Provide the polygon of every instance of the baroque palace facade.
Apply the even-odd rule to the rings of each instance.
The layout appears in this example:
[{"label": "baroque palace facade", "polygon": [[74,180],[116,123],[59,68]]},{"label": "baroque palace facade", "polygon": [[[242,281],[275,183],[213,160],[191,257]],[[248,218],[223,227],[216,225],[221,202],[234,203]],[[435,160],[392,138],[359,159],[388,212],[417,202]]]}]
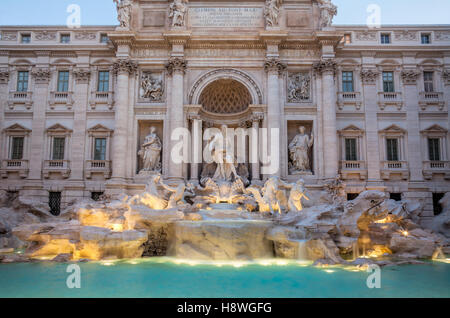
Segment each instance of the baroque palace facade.
[{"label": "baroque palace facade", "polygon": [[[280,164],[276,174],[289,183],[303,177],[309,191],[320,190],[325,182],[340,175],[349,199],[364,190],[375,189],[390,193],[393,199],[408,198],[420,199],[426,206],[422,221],[430,220],[438,210],[437,202],[445,192],[450,192],[450,155],[448,106],[450,99],[450,26],[386,26],[371,29],[366,26],[335,26],[331,23],[337,9],[329,0],[182,1],[124,0],[117,2],[119,26],[69,28],[37,26],[0,26],[0,123],[1,189],[49,202],[55,212],[76,199],[125,192],[130,194],[143,191],[147,174],[144,152],[148,138],[158,139],[161,154],[152,158],[151,169],[161,171],[163,178],[172,182],[183,180],[198,183],[205,171],[203,163],[177,163],[171,160],[171,151],[176,142],[170,139],[172,132],[179,126],[198,131],[218,126],[265,128],[280,130],[274,136],[278,150],[270,149]],[[294,140],[307,140],[307,165],[298,171],[292,151]],[[262,162],[245,164],[243,169],[249,181],[256,184],[266,178]],[[189,158],[201,156],[201,147],[190,146]],[[193,133],[191,140],[201,140],[201,134]]]}]

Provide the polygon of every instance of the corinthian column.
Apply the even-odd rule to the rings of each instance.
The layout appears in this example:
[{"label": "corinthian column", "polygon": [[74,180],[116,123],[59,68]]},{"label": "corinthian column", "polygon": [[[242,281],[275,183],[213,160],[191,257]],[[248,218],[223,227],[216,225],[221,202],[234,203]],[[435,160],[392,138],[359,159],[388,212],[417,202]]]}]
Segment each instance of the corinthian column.
[{"label": "corinthian column", "polygon": [[[187,63],[185,59],[181,57],[172,57],[166,65],[167,72],[171,79],[172,84],[171,91],[172,94],[171,99],[171,104],[169,108],[169,114],[170,135],[177,129],[185,126],[184,117],[184,111],[183,107],[184,102],[183,98],[184,90],[184,76],[186,69]],[[170,179],[179,181],[183,180],[183,163],[174,162],[174,159],[171,152],[175,145],[180,142],[177,140],[172,140],[171,136],[169,136],[170,142],[168,177]]]},{"label": "corinthian column", "polygon": [[336,121],[336,93],[334,81],[334,77],[336,68],[336,62],[332,59],[326,59],[328,60],[323,60],[314,64],[314,69],[318,75],[322,76],[322,90],[323,130],[324,150],[323,157],[325,158],[324,171],[324,178],[334,178],[338,172],[338,155]]},{"label": "corinthian column", "polygon": [[[282,158],[279,145],[281,145],[281,137],[282,105],[280,102],[280,98],[279,77],[286,70],[286,66],[276,58],[268,58],[265,63],[265,70],[268,74],[267,85],[268,86],[267,93],[267,109],[268,147],[268,152],[270,159],[270,166],[277,170],[268,174],[272,175],[280,176],[281,172],[281,166]],[[279,149],[272,149],[272,134],[278,132],[278,137],[276,141]],[[265,165],[267,168],[268,164]]]},{"label": "corinthian column", "polygon": [[130,74],[133,74],[137,69],[137,63],[128,59],[119,59],[113,66],[114,73],[117,75],[117,82],[115,116],[115,127],[113,141],[112,172],[112,181],[124,182],[126,175],[126,160],[127,138],[127,128],[129,100],[129,80]]}]

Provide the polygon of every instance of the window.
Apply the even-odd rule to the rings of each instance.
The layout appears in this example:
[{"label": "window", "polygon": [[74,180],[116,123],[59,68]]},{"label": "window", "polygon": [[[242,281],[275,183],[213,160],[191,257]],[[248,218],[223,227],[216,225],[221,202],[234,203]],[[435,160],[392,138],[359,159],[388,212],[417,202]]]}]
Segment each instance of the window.
[{"label": "window", "polygon": [[50,213],[56,216],[57,216],[60,214],[61,208],[61,192],[49,192],[49,203]]},{"label": "window", "polygon": [[10,156],[12,160],[19,160],[23,159],[24,143],[24,137],[12,137],[11,140],[11,147]]},{"label": "window", "polygon": [[402,200],[402,194],[400,193],[390,193],[390,198],[391,200],[400,201]]},{"label": "window", "polygon": [[68,92],[69,80],[69,71],[59,71],[58,74],[58,81],[57,88],[58,92]]},{"label": "window", "polygon": [[100,38],[100,42],[103,43],[108,43],[109,39],[110,38],[106,35],[108,34],[101,34]]},{"label": "window", "polygon": [[70,34],[61,34],[60,38],[60,42],[63,43],[70,43]]},{"label": "window", "polygon": [[17,87],[17,91],[20,92],[27,92],[28,90],[28,84],[29,72],[27,71],[20,71],[18,72]]},{"label": "window", "polygon": [[430,34],[421,34],[421,43],[424,44],[430,44],[431,42],[431,38]]},{"label": "window", "polygon": [[103,192],[91,192],[91,199],[95,201],[99,201],[101,198],[101,196],[105,193]]},{"label": "window", "polygon": [[347,201],[351,201],[357,198],[359,195],[358,193],[347,193]]},{"label": "window", "polygon": [[424,72],[424,88],[425,92],[432,92],[434,91],[433,78],[433,72],[431,72],[427,71],[429,72]]},{"label": "window", "polygon": [[30,43],[31,41],[31,34],[22,34],[21,37],[21,43]]},{"label": "window", "polygon": [[388,138],[387,140],[386,138],[387,152],[387,160],[390,161],[399,161],[398,146],[398,139],[394,139]]},{"label": "window", "polygon": [[394,92],[394,76],[393,72],[383,72],[383,91],[386,92]]},{"label": "window", "polygon": [[109,90],[109,71],[99,71],[98,76],[98,86],[97,88],[98,92],[108,92]]},{"label": "window", "polygon": [[389,44],[391,43],[390,34],[381,34],[381,44]]},{"label": "window", "polygon": [[346,138],[345,141],[346,157],[346,161],[356,161],[358,160],[357,151],[357,139],[353,138]]},{"label": "window", "polygon": [[351,34],[346,34],[345,33],[344,38],[343,40],[345,44],[351,44],[352,42]]},{"label": "window", "polygon": [[440,139],[438,138],[430,138],[428,139],[429,153],[429,160],[432,161],[439,161],[441,160],[440,155]]},{"label": "window", "polygon": [[95,138],[94,161],[95,160],[106,160],[106,142],[107,142],[106,138]]},{"label": "window", "polygon": [[53,145],[52,160],[64,160],[65,142],[65,138],[63,137],[57,137],[53,138]]},{"label": "window", "polygon": [[434,193],[432,194],[433,200],[433,206],[434,214],[435,216],[441,214],[443,210],[443,209],[439,202],[444,197],[444,193]]},{"label": "window", "polygon": [[352,71],[345,71],[343,72],[342,73],[342,82],[343,88],[342,86],[343,92],[354,92],[354,88],[353,73]]}]

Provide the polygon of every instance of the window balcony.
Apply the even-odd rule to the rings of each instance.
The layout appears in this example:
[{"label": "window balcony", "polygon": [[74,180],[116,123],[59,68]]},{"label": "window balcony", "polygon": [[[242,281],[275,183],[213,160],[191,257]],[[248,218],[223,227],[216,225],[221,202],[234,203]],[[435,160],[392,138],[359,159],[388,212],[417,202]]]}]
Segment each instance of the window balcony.
[{"label": "window balcony", "polygon": [[14,109],[15,105],[19,105],[20,104],[25,105],[26,109],[31,109],[33,101],[32,100],[32,92],[24,92],[14,91],[9,93],[9,96],[7,101],[8,105],[11,110]]},{"label": "window balcony", "polygon": [[8,159],[2,161],[1,170],[1,177],[3,178],[7,178],[9,173],[18,173],[21,178],[26,178],[28,175],[29,169],[28,160],[16,159]]},{"label": "window balcony", "polygon": [[45,160],[44,163],[44,167],[43,172],[44,178],[49,178],[51,172],[52,173],[59,173],[61,174],[63,178],[68,178],[70,175],[71,170],[70,169],[70,161],[66,160]]},{"label": "window balcony", "polygon": [[109,109],[112,109],[114,104],[113,93],[112,91],[106,92],[101,92],[93,91],[95,92],[91,92],[90,105],[91,109],[94,110],[96,109],[96,106],[100,104],[107,105]]},{"label": "window balcony", "polygon": [[425,161],[423,164],[423,174],[425,179],[430,181],[433,177],[433,175],[443,175],[446,180],[450,180],[450,161]]},{"label": "window balcony", "polygon": [[402,93],[398,92],[379,92],[378,95],[378,103],[381,110],[383,110],[388,106],[396,106],[398,110],[401,110],[403,106],[403,102]]},{"label": "window balcony", "polygon": [[422,110],[425,110],[427,106],[438,106],[440,110],[443,110],[445,103],[444,98],[444,94],[441,92],[420,92],[419,95],[419,104]]},{"label": "window balcony", "polygon": [[86,165],[85,174],[87,179],[91,179],[92,178],[92,174],[103,174],[103,175],[105,179],[109,179],[111,176],[111,161],[105,160],[88,160]]},{"label": "window balcony", "polygon": [[49,102],[51,110],[52,109],[54,109],[56,105],[66,105],[68,109],[71,109],[74,103],[73,98],[73,92],[54,92],[54,91],[50,93],[50,98]]},{"label": "window balcony", "polygon": [[399,176],[404,180],[408,180],[409,176],[409,166],[407,161],[383,161],[381,164],[381,176],[383,180],[387,180],[391,179],[395,175]]},{"label": "window balcony", "polygon": [[361,97],[361,93],[359,92],[338,92],[338,108],[342,110],[345,105],[354,105],[358,111],[359,110],[360,110],[362,103]]},{"label": "window balcony", "polygon": [[365,161],[341,161],[340,164],[340,173],[344,180],[345,179],[350,179],[350,176],[354,175],[358,175],[359,179],[364,180],[366,179],[368,174]]}]

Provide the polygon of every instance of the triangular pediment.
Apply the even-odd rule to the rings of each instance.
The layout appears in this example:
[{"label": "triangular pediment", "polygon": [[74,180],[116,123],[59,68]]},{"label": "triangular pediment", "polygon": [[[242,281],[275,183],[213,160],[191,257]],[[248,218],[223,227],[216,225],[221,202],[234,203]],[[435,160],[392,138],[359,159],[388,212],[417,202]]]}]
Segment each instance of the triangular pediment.
[{"label": "triangular pediment", "polygon": [[380,131],[380,133],[406,133],[406,130],[394,124]]},{"label": "triangular pediment", "polygon": [[48,128],[47,127],[47,131],[56,132],[72,132],[72,130],[67,128],[64,126],[60,124],[55,124]]},{"label": "triangular pediment", "polygon": [[354,125],[350,125],[345,128],[340,131],[358,131],[362,132],[363,130],[360,128]]},{"label": "triangular pediment", "polygon": [[111,132],[112,130],[100,124],[98,124],[94,126],[87,130],[90,132]]},{"label": "triangular pediment", "polygon": [[436,132],[441,133],[446,133],[448,130],[444,128],[439,125],[436,124],[424,130],[421,131],[424,133]]},{"label": "triangular pediment", "polygon": [[4,129],[7,132],[19,131],[26,132],[31,132],[31,130],[27,128],[26,128],[21,125],[17,123],[14,124]]}]

